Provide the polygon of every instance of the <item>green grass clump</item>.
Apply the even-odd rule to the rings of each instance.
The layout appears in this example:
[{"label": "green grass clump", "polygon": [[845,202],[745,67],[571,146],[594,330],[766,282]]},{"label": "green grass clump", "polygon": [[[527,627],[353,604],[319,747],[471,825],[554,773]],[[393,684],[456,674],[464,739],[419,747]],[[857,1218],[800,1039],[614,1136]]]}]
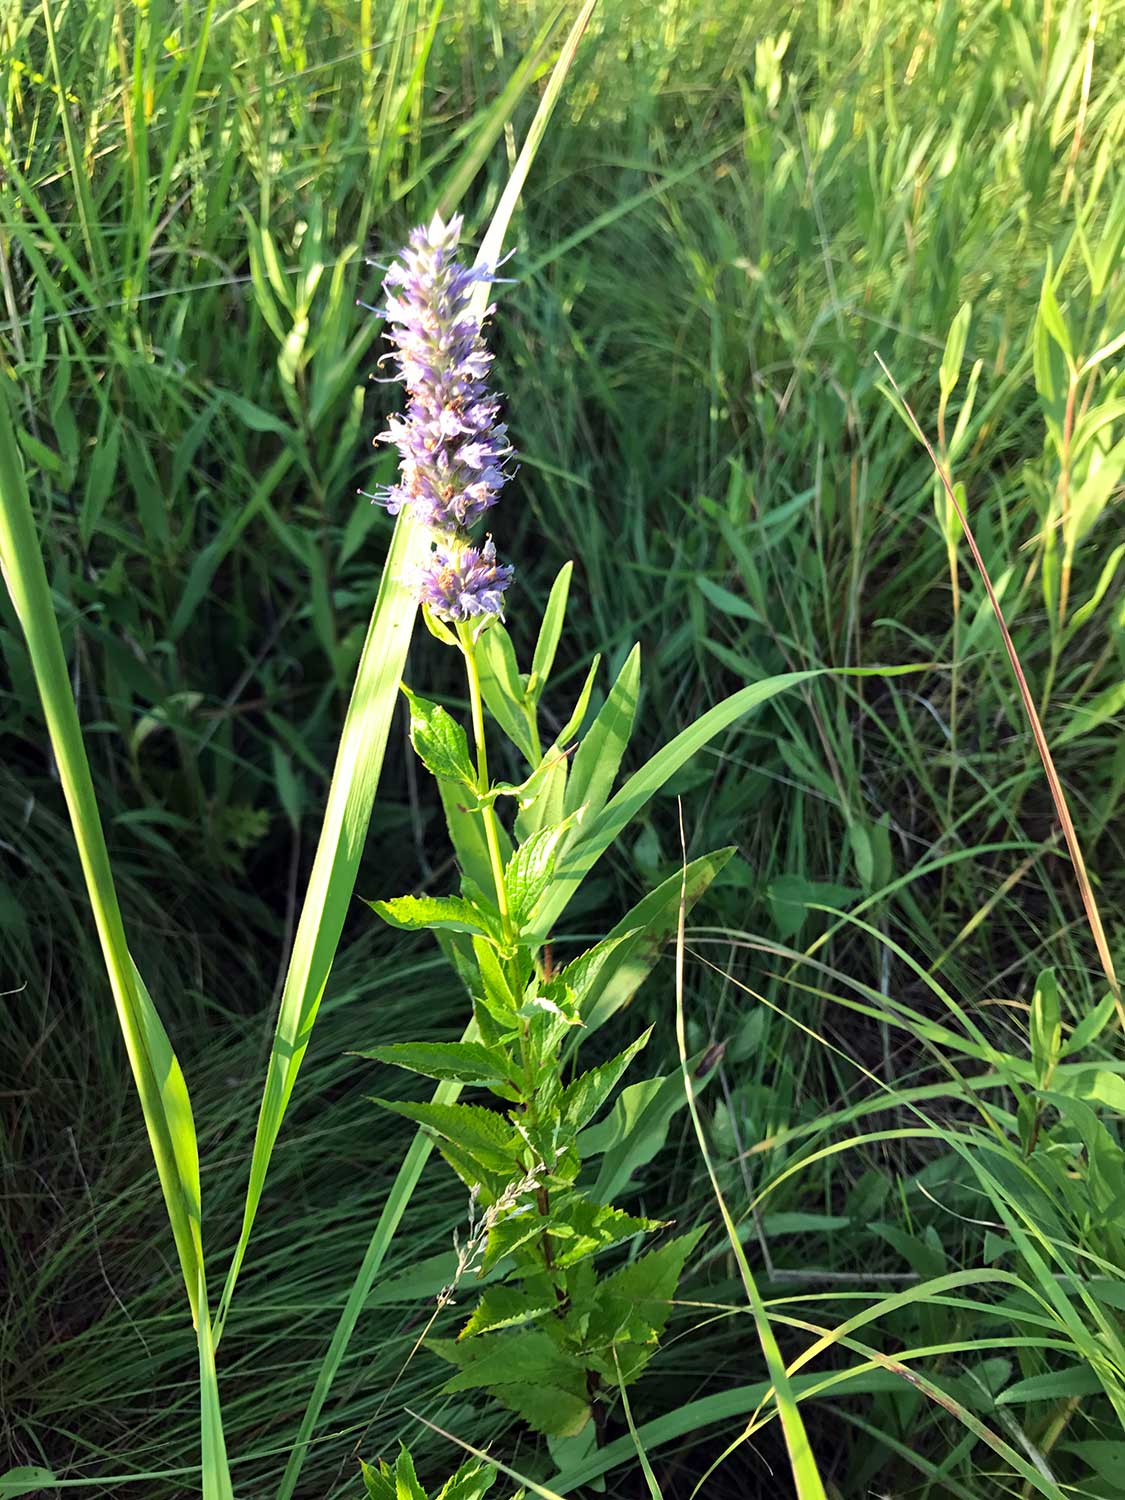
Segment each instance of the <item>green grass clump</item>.
[{"label": "green grass clump", "polygon": [[[576,557],[571,630],[555,670],[564,687],[597,648],[615,673],[638,634],[647,659],[634,762],[743,683],[792,669],[914,662],[909,677],[819,677],[710,748],[653,804],[582,894],[591,931],[679,865],[678,795],[690,853],[737,841],[741,855],[687,933],[686,1049],[724,1048],[699,1099],[707,1146],[788,1359],[828,1342],[793,1378],[823,1475],[841,1496],[912,1492],[937,1500],[1037,1493],[1123,1494],[1121,1037],[998,630],[925,453],[888,393],[877,351],[954,473],[1055,754],[1118,968],[1122,957],[1125,623],[1121,603],[1124,31],[1120,9],[1074,4],[684,5],[602,0],[516,216],[498,369],[522,467],[496,540],[536,607],[562,561]],[[388,475],[367,444],[388,402],[364,393],[378,327],[353,307],[409,224],[461,193],[475,224],[486,224],[560,41],[548,7],[398,1],[389,7],[60,5],[8,11],[0,143],[0,343],[126,923],[192,1087],[215,1250],[234,1246],[264,1056],[344,709],[391,529],[352,492]],[[5,1115],[3,1447],[64,1477],[182,1472],[198,1450],[193,1353],[176,1299],[170,1244],[103,982],[16,618],[0,593],[0,985],[7,997]],[[227,1439],[239,1494],[269,1493],[407,1136],[373,1124],[350,1047],[455,1033],[462,1005],[434,957],[374,940],[357,912],[282,1139],[221,1357]],[[710,1233],[686,1276],[667,1345],[631,1401],[635,1429],[665,1496],[688,1496],[713,1460],[710,1493],[775,1495],[785,1460],[775,1422],[754,1426],[764,1380],[729,1245]],[[371,1457],[406,1435],[435,1473],[456,1467],[456,1454],[402,1414],[405,1405],[480,1446],[487,1407],[441,1407],[432,1363],[419,1353],[380,1410],[443,1281],[441,1265],[366,1310],[302,1476],[302,1495],[355,1494],[354,1444]],[[358,890],[374,898],[435,879],[440,819],[393,740]],[[697,1143],[683,1114],[617,1202],[685,1226],[717,1218]],[[561,1492],[604,1467],[610,1493],[642,1494],[635,1439],[623,1425],[600,1454],[551,1457],[508,1431],[504,1456]],[[385,1274],[446,1254],[465,1204],[426,1174]],[[643,992],[653,1074],[675,1066],[672,965]],[[1045,969],[1058,976],[1059,1036],[1076,1050],[1053,1062]],[[191,1494],[184,1474],[91,1493]],[[511,629],[525,658],[532,615],[513,605]]]}]

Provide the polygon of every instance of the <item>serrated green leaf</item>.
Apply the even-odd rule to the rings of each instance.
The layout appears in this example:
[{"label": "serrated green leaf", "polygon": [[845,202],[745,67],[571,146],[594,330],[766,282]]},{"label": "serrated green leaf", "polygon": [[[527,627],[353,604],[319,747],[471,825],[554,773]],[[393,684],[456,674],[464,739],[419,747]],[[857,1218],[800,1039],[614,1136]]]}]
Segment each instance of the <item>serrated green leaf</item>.
[{"label": "serrated green leaf", "polygon": [[511,918],[519,928],[549,887],[563,840],[579,815],[574,813],[552,827],[541,829],[515,850],[504,872],[504,879]]},{"label": "serrated green leaf", "polygon": [[473,951],[477,964],[480,994],[490,1013],[501,1023],[510,1021],[514,1024],[517,1006],[516,999],[495,949],[490,943],[479,938],[473,938]]},{"label": "serrated green leaf", "polygon": [[358,1051],[355,1055],[371,1060],[391,1064],[438,1080],[447,1079],[467,1084],[485,1085],[504,1081],[508,1075],[506,1060],[497,1050],[476,1042],[454,1042],[450,1043],[402,1043],[382,1045],[366,1051]]},{"label": "serrated green leaf", "polygon": [[373,1098],[372,1102],[425,1127],[438,1136],[466,1149],[495,1171],[508,1171],[515,1163],[522,1143],[510,1124],[501,1115],[482,1106],[426,1102],[420,1103]]},{"label": "serrated green leaf", "polygon": [[437,929],[496,939],[500,936],[498,925],[491,921],[489,915],[464,898],[458,897],[424,897],[404,896],[388,900],[372,901],[367,903],[388,925],[406,931]]},{"label": "serrated green leaf", "polygon": [[662,1227],[659,1222],[631,1215],[608,1204],[597,1203],[585,1196],[575,1195],[557,1209],[553,1208],[550,1218],[550,1231],[555,1263],[560,1268],[572,1267],[587,1258],[644,1233],[650,1233]]},{"label": "serrated green leaf", "polygon": [[464,800],[466,790],[476,798],[476,773],[471,761],[465,730],[442,706],[419,696],[404,687],[410,710],[410,737],[413,748],[428,770],[438,779],[459,784],[463,789],[459,795]]},{"label": "serrated green leaf", "polygon": [[571,995],[574,1008],[580,1015],[584,1008],[588,1008],[591,998],[599,987],[607,969],[619,955],[619,950],[633,939],[641,935],[641,928],[632,928],[628,930],[606,938],[571,961],[556,976],[557,982],[564,986]]},{"label": "serrated green leaf", "polygon": [[550,1283],[543,1278],[545,1284],[541,1292],[532,1291],[526,1281],[522,1286],[502,1285],[488,1288],[457,1337],[463,1339],[522,1324],[554,1309],[558,1304]]},{"label": "serrated green leaf", "polygon": [[438,1137],[435,1142],[438,1152],[471,1193],[475,1192],[482,1207],[488,1208],[496,1204],[510,1186],[515,1169],[511,1162],[501,1167],[491,1158],[446,1137]]},{"label": "serrated green leaf", "polygon": [[392,1481],[391,1472],[385,1463],[380,1463],[378,1471],[360,1459],[361,1471],[369,1500],[396,1500],[394,1485]]},{"label": "serrated green leaf", "polygon": [[427,1500],[425,1492],[418,1481],[413,1460],[407,1448],[400,1444],[400,1451],[394,1468],[395,1500]]},{"label": "serrated green leaf", "polygon": [[571,1129],[580,1130],[596,1115],[637,1053],[647,1044],[652,1032],[651,1025],[642,1035],[613,1059],[582,1074],[564,1089],[559,1107],[562,1118]]},{"label": "serrated green leaf", "polygon": [[542,1217],[528,1204],[498,1220],[489,1231],[482,1263],[482,1271],[489,1272],[507,1256],[511,1255],[533,1241],[538,1241],[548,1227]]},{"label": "serrated green leaf", "polygon": [[601,1330],[611,1340],[622,1335],[629,1338],[657,1339],[666,1326],[675,1294],[687,1259],[706,1231],[701,1226],[637,1258],[602,1281],[596,1292]]},{"label": "serrated green leaf", "polygon": [[457,1346],[460,1369],[442,1388],[448,1393],[516,1384],[532,1386],[553,1385],[581,1394],[585,1389],[585,1370],[577,1357],[564,1349],[545,1332],[529,1330],[515,1333],[486,1334]]},{"label": "serrated green leaf", "polygon": [[467,1461],[452,1475],[439,1492],[435,1500],[479,1500],[491,1488],[498,1471],[490,1465],[481,1463],[474,1458]]},{"label": "serrated green leaf", "polygon": [[490,1389],[490,1393],[495,1399],[515,1413],[536,1431],[558,1438],[576,1436],[585,1428],[591,1417],[590,1406],[585,1398],[569,1390],[548,1385],[521,1386],[511,1384]]}]

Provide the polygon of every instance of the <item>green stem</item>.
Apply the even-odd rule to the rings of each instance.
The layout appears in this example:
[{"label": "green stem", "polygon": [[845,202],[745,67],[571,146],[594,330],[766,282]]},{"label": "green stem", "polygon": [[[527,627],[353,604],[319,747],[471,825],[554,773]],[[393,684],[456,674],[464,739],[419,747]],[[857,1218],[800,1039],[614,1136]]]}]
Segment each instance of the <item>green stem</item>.
[{"label": "green stem", "polygon": [[[471,715],[477,760],[477,790],[482,797],[489,793],[490,783],[479,671],[476,656],[476,645],[469,625],[458,625],[458,634],[466,666]],[[494,882],[497,903],[505,938],[514,943],[515,936],[508,907],[496,814],[493,804],[488,804],[481,809],[487,848]]]}]

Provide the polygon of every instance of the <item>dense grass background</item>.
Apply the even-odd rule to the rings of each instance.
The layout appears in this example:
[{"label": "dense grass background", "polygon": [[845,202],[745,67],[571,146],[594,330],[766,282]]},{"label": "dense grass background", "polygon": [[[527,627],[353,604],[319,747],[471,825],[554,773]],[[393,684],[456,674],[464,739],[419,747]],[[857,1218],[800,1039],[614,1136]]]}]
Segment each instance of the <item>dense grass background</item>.
[{"label": "dense grass background", "polygon": [[[821,1467],[838,1492],[980,1499],[1031,1492],[974,1421],[1084,1497],[1125,1496],[1123,1049],[1114,1023],[1079,1033],[1081,1106],[1033,1098],[1028,1009],[1040,970],[1056,969],[1067,1036],[1107,992],[1007,663],[963,544],[954,566],[926,455],[881,388],[878,349],[927,429],[947,449],[977,360],[976,401],[955,445],[956,473],[1052,742],[1120,967],[1125,623],[1120,600],[1122,375],[1125,19],[1120,4],[764,4],[757,0],[603,0],[525,194],[497,325],[502,384],[522,467],[495,531],[519,570],[510,627],[522,643],[562,561],[578,564],[564,664],[576,674],[596,648],[614,669],[640,637],[647,665],[637,757],[742,682],[795,666],[918,662],[909,678],[826,680],[737,729],[680,779],[691,852],[736,841],[743,857],[698,916],[690,942],[689,1045],[726,1045],[703,1099],[712,1148],[794,1358],[820,1328],[837,1331],[813,1369],[875,1368],[805,1407]],[[344,703],[390,530],[355,494],[388,468],[368,443],[395,391],[366,385],[378,328],[355,307],[412,221],[462,194],[471,223],[486,219],[557,42],[548,7],[518,3],[116,5],[5,6],[0,155],[0,359],[20,394],[24,449],[130,933],[194,1092],[213,1250],[234,1238],[271,1019]],[[196,1455],[193,1361],[155,1179],[102,976],[20,634],[0,597],[0,935],[4,1073],[0,1447],[73,1478],[166,1471],[167,1479],[92,1485],[88,1493],[183,1496]],[[228,1441],[240,1494],[267,1494],[405,1138],[363,1101],[372,1079],[348,1048],[460,1030],[462,999],[435,955],[390,942],[357,907],[278,1155],[222,1354]],[[720,1236],[705,1240],[668,1345],[632,1401],[666,1496],[684,1496],[732,1443],[709,1494],[785,1494],[784,1461],[772,1425],[739,1445],[763,1371]],[[426,1316],[440,1273],[377,1292],[338,1382],[300,1493],[355,1494],[354,1445],[372,1456],[407,1435],[436,1474],[455,1454],[403,1415],[407,1404],[480,1443],[500,1418],[435,1398],[441,1372],[421,1353],[383,1404]],[[361,892],[374,897],[445,879],[439,814],[401,754],[389,757]],[[675,798],[665,795],[592,887],[574,933],[609,922],[678,860]],[[688,1223],[716,1217],[696,1147],[681,1117],[633,1186],[648,1213]],[[1076,356],[1112,346],[1085,383],[1069,450],[1039,304],[1049,274]],[[387,1274],[445,1252],[465,1204],[433,1166]],[[1075,553],[1063,629],[1058,604],[1064,512],[1097,452],[1106,483]],[[659,969],[639,1000],[673,1061],[671,972]],[[944,409],[938,373],[951,324],[972,303],[960,381]],[[456,694],[440,652],[420,638],[410,674]],[[501,1451],[548,1479],[550,1458],[509,1430]],[[626,1436],[610,1493],[644,1493]],[[885,1367],[905,1359],[931,1393]]]}]

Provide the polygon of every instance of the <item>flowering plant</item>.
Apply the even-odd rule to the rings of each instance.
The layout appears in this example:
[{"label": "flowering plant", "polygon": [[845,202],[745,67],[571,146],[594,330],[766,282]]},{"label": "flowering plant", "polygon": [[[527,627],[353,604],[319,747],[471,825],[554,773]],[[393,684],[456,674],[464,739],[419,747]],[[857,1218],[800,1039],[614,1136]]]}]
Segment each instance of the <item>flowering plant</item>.
[{"label": "flowering plant", "polygon": [[[373,910],[393,928],[435,932],[466,988],[471,1018],[461,1041],[377,1045],[362,1055],[437,1080],[440,1089],[429,1102],[375,1101],[423,1127],[470,1193],[470,1234],[459,1250],[455,1283],[472,1275],[488,1284],[455,1338],[431,1339],[430,1348],[455,1368],[447,1392],[483,1389],[550,1439],[601,1438],[616,1394],[638,1378],[658,1346],[685,1261],[704,1231],[669,1236],[669,1226],[614,1207],[609,1196],[629,1179],[631,1127],[654,1123],[630,1107],[596,1123],[651,1033],[651,1026],[618,1054],[582,1071],[575,1064],[579,1048],[637,991],[685,908],[701,896],[733,851],[705,855],[645,899],[604,939],[558,967],[554,924],[594,859],[685,755],[667,755],[638,798],[635,777],[615,799],[610,794],[631,733],[639,685],[639,652],[631,653],[599,712],[590,717],[597,660],[560,732],[544,751],[539,712],[563,626],[572,567],[563,568],[550,594],[529,672],[523,673],[501,620],[514,570],[498,562],[491,538],[474,545],[469,531],[492,509],[509,474],[512,449],[487,379],[492,357],[484,345],[484,322],[493,309],[474,310],[473,288],[495,280],[494,267],[467,268],[456,257],[462,221],[436,219],[416,231],[383,282],[388,335],[409,403],[380,436],[398,446],[400,478],[371,498],[429,528],[432,547],[416,584],[430,631],[464,659],[475,757],[465,730],[444,707],[406,688],[412,748],[438,783],[460,874],[457,892],[373,901]],[[485,709],[527,767],[518,785],[490,779]],[[648,1080],[628,1103],[650,1101],[664,1080]],[[493,1105],[456,1099],[466,1087],[492,1095]],[[596,1262],[616,1249],[618,1263],[606,1274]],[[499,808],[513,809],[510,829]]]}]

